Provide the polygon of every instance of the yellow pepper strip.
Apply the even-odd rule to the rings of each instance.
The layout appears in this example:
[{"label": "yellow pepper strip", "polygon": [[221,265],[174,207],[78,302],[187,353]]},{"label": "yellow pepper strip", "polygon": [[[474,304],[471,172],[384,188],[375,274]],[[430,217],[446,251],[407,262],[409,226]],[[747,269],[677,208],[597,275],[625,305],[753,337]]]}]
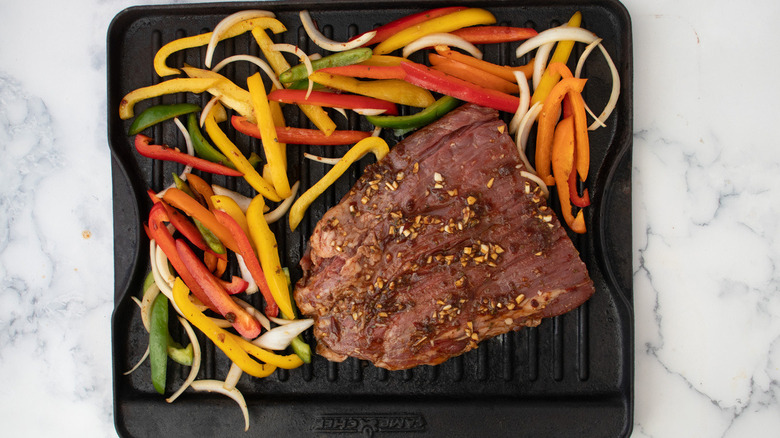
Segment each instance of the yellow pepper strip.
[{"label": "yellow pepper strip", "polygon": [[[202,34],[178,39],[168,43],[161,48],[156,54],[153,62],[155,70],[160,77],[179,73],[179,69],[168,67],[166,63],[168,57],[172,54],[179,51],[191,48],[207,45],[211,38],[212,32]],[[228,39],[239,35],[249,31],[255,28],[265,28],[269,29],[276,34],[286,31],[286,28],[280,21],[270,17],[255,17],[238,23],[230,28],[225,32],[220,40]]]},{"label": "yellow pepper strip", "polygon": [[[542,75],[539,84],[534,91],[531,101],[531,105],[537,102],[543,102],[554,86],[561,78],[560,74],[555,72],[551,72],[548,67]],[[549,65],[555,63],[567,63],[574,45],[574,41],[560,41],[557,44],[554,52],[549,61]],[[567,24],[568,27],[579,27],[582,20],[582,14],[578,10],[570,19]]]},{"label": "yellow pepper strip", "polygon": [[236,342],[249,354],[266,363],[282,369],[293,369],[301,366],[303,362],[296,354],[286,355],[282,356],[262,348],[241,337],[231,333],[230,335],[235,338]]},{"label": "yellow pepper strip", "polygon": [[[281,53],[270,48],[274,43],[263,29],[256,28],[251,31],[254,37],[269,64],[278,75],[290,68],[289,64]],[[328,136],[336,130],[336,125],[325,110],[321,106],[311,105],[297,105],[301,110],[317,128],[323,132]]]},{"label": "yellow pepper strip", "polygon": [[253,123],[257,120],[251,102],[249,92],[240,87],[222,75],[209,70],[186,66],[181,69],[191,78],[212,78],[217,79],[213,86],[208,88],[206,91],[215,96],[219,97],[221,103],[245,117]]},{"label": "yellow pepper strip", "polygon": [[139,101],[167,94],[182,92],[202,93],[214,85],[218,80],[211,78],[200,78],[196,79],[190,78],[176,78],[153,85],[136,89],[124,96],[119,105],[119,114],[121,119],[126,120],[134,116],[133,106]]},{"label": "yellow pepper strip", "polygon": [[295,316],[288,287],[287,279],[282,269],[278,251],[277,242],[263,215],[264,199],[260,196],[256,196],[252,201],[247,209],[246,215],[249,229],[249,235],[255,246],[267,284],[276,303],[285,319],[294,319]]},{"label": "yellow pepper strip", "polygon": [[233,218],[239,225],[247,236],[249,235],[249,230],[246,217],[240,207],[233,199],[228,196],[222,195],[213,195],[210,199],[213,204],[214,208],[223,211]]},{"label": "yellow pepper strip", "polygon": [[183,281],[177,277],[172,290],[174,300],[185,318],[199,329],[243,371],[255,377],[267,377],[278,367],[268,364],[261,364],[250,357],[231,333],[219,327],[199,310],[189,299],[189,290]]},{"label": "yellow pepper strip", "polygon": [[369,59],[360,63],[360,65],[375,66],[398,66],[402,62],[407,61],[405,58],[393,56],[385,55],[372,55]]},{"label": "yellow pepper strip", "polygon": [[289,181],[286,172],[286,168],[277,136],[276,130],[269,103],[262,79],[258,72],[247,78],[247,83],[251,100],[257,119],[257,125],[262,137],[262,143],[271,176],[271,180],[277,193],[281,198],[285,198],[289,197],[291,193]]},{"label": "yellow pepper strip", "polygon": [[215,144],[222,152],[233,163],[237,169],[243,173],[246,181],[259,193],[268,199],[275,202],[279,202],[281,198],[276,192],[273,186],[265,180],[262,177],[255,169],[238,148],[225,134],[219,127],[211,113],[206,118],[205,125],[206,131]]},{"label": "yellow pepper strip", "polygon": [[447,33],[467,26],[495,24],[496,20],[492,13],[480,8],[469,8],[429,20],[401,31],[382,42],[374,48],[373,53],[377,55],[383,55],[405,46],[421,37],[434,33]]},{"label": "yellow pepper strip", "polygon": [[425,108],[434,103],[435,99],[429,91],[399,79],[387,79],[364,81],[355,78],[316,71],[308,78],[321,85],[357,94],[409,106]]},{"label": "yellow pepper strip", "polygon": [[291,208],[289,214],[289,222],[291,230],[295,230],[302,220],[305,212],[313,201],[318,197],[344,173],[348,169],[351,164],[360,159],[371,151],[376,156],[377,160],[381,160],[389,151],[387,144],[384,140],[378,137],[367,137],[353,146],[325,176],[316,183],[298,198]]},{"label": "yellow pepper strip", "polygon": [[[274,124],[276,128],[285,128],[286,124],[280,103],[276,101],[269,101],[269,104]],[[279,147],[285,169],[287,168],[287,161],[286,144],[276,141]],[[272,92],[274,88],[276,87],[272,87]]]}]

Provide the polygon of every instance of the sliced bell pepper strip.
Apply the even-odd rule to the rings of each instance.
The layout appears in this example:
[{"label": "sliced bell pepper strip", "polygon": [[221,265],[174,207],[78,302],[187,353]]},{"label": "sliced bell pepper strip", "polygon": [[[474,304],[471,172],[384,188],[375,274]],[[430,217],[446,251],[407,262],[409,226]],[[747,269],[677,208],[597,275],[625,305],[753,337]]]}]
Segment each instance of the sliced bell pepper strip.
[{"label": "sliced bell pepper strip", "polygon": [[281,146],[276,133],[276,129],[265,89],[261,77],[258,72],[247,78],[247,82],[252,103],[257,119],[257,124],[258,128],[263,134],[261,141],[271,174],[271,178],[275,191],[280,198],[290,197],[291,191],[286,171],[286,165],[282,151],[283,147]]},{"label": "sliced bell pepper strip", "polygon": [[[311,66],[313,70],[318,70],[323,68],[356,64],[371,58],[372,52],[370,48],[357,48],[345,51],[339,52],[311,61]],[[308,78],[308,73],[303,63],[290,68],[278,76],[281,82],[289,83]]]},{"label": "sliced bell pepper strip", "polygon": [[168,221],[194,245],[208,254],[211,254],[219,258],[227,259],[225,254],[218,254],[209,247],[209,246],[195,224],[187,219],[176,209],[167,204],[166,202],[157,198],[159,202],[164,205],[168,217]]},{"label": "sliced bell pepper strip", "polygon": [[157,392],[161,394],[165,393],[167,374],[167,367],[168,353],[167,355],[169,333],[168,328],[169,315],[168,300],[164,294],[160,293],[154,300],[152,305],[149,332],[149,351],[151,378],[154,387]]},{"label": "sliced bell pepper strip", "polygon": [[456,107],[457,107],[460,101],[450,96],[443,96],[430,106],[415,114],[404,116],[366,116],[367,120],[374,125],[385,128],[402,129],[412,129],[421,127],[429,124],[443,116]]},{"label": "sliced bell pepper strip", "polygon": [[201,93],[213,86],[218,80],[214,78],[175,78],[153,85],[136,89],[125,95],[122,99],[119,106],[119,115],[122,120],[131,119],[134,115],[133,109],[135,104],[139,101],[163,95],[184,92]]},{"label": "sliced bell pepper strip", "polygon": [[399,66],[401,62],[407,61],[407,59],[402,57],[397,56],[383,55],[378,55],[374,54],[367,60],[360,63],[360,65],[369,66]]},{"label": "sliced bell pepper strip", "polygon": [[147,230],[150,239],[153,239],[166,256],[176,272],[181,276],[184,281],[191,285],[193,294],[205,305],[211,308],[214,308],[208,297],[203,290],[199,287],[179,256],[175,246],[175,242],[173,237],[163,223],[169,221],[164,203],[157,203],[151,209],[149,215]]},{"label": "sliced bell pepper strip", "polygon": [[198,193],[203,199],[209,209],[213,208],[212,202],[210,198],[214,195],[212,187],[202,178],[197,175],[193,174],[189,174],[187,177],[187,182],[192,191]]},{"label": "sliced bell pepper strip", "polygon": [[246,373],[255,377],[266,377],[275,371],[276,366],[260,363],[252,359],[237,341],[237,337],[231,333],[218,327],[214,322],[200,311],[188,298],[189,290],[181,279],[177,278],[172,289],[174,300],[186,319],[200,330],[234,363]]},{"label": "sliced bell pepper strip", "polygon": [[408,44],[426,35],[434,33],[447,33],[465,27],[471,26],[492,24],[496,22],[496,18],[491,13],[486,10],[478,8],[470,8],[453,12],[439,17],[433,18],[395,33],[379,44],[374,49],[374,53],[378,55],[387,54]]},{"label": "sliced bell pepper strip", "polygon": [[537,31],[531,28],[524,28],[505,26],[475,26],[456,30],[451,33],[464,39],[474,44],[491,44],[518,41],[528,39],[538,34]]},{"label": "sliced bell pepper strip", "polygon": [[245,179],[253,188],[268,199],[275,202],[279,202],[281,198],[276,192],[273,186],[261,177],[255,168],[251,165],[238,148],[225,134],[219,127],[211,114],[206,117],[205,125],[206,131],[219,149],[232,161],[238,170],[242,171]]},{"label": "sliced bell pepper strip", "polygon": [[209,143],[203,135],[199,127],[199,122],[198,117],[194,114],[190,114],[187,121],[187,130],[191,138],[194,150],[196,155],[202,158],[222,165],[234,169],[235,165]]},{"label": "sliced bell pepper strip", "polygon": [[164,145],[153,145],[149,143],[153,140],[142,134],[137,134],[135,138],[135,146],[140,155],[150,158],[168,161],[173,161],[182,164],[191,166],[196,169],[211,173],[230,176],[243,176],[241,172],[210,161],[189,155]]},{"label": "sliced bell pepper strip", "polygon": [[[277,132],[277,138],[278,136],[278,131],[282,129],[286,128],[286,121],[281,108],[281,103],[273,101],[269,101],[269,106],[271,111],[271,115]],[[287,155],[286,142],[279,138],[277,142],[285,169],[287,169]]]},{"label": "sliced bell pepper strip", "polygon": [[208,247],[211,251],[217,254],[226,254],[225,247],[214,234],[197,219],[192,218],[196,227],[202,236]]},{"label": "sliced bell pepper strip", "polygon": [[[330,136],[326,136],[322,131],[302,128],[285,127],[281,129],[277,128],[277,134],[279,141],[289,144],[320,145],[337,145],[352,144],[356,143],[364,138],[371,136],[370,132],[347,130],[338,130],[333,132]],[[255,138],[263,138],[256,124],[252,123],[240,116],[233,116],[231,120],[232,125],[237,131]]]},{"label": "sliced bell pepper strip", "polygon": [[217,310],[242,336],[252,339],[260,335],[262,327],[259,321],[231,298],[218,279],[214,277],[189,246],[182,239],[176,239],[176,247],[180,257],[198,284],[202,287]]},{"label": "sliced bell pepper strip", "polygon": [[509,94],[515,94],[519,93],[519,89],[516,83],[513,83],[491,73],[483,71],[463,63],[430,52],[429,57],[429,61],[435,70],[438,70],[450,75],[487,88],[503,92]]},{"label": "sliced bell pepper strip", "polygon": [[358,64],[353,65],[324,68],[319,70],[320,72],[349,77],[373,79],[398,79],[403,80],[405,77],[405,72],[401,69],[399,65],[382,66]]},{"label": "sliced bell pepper strip", "polygon": [[309,78],[313,81],[332,88],[399,104],[423,108],[432,104],[435,100],[432,94],[427,90],[407,82],[395,79],[365,81],[361,81],[354,78],[319,72],[314,72]]},{"label": "sliced bell pepper strip", "polygon": [[134,120],[129,129],[128,134],[133,135],[137,134],[147,128],[166,120],[183,115],[196,112],[200,110],[200,106],[189,103],[180,103],[178,104],[170,104],[156,105],[148,108],[141,112]]},{"label": "sliced bell pepper strip", "polygon": [[265,219],[263,213],[265,203],[261,196],[256,196],[249,205],[246,215],[250,236],[255,246],[267,284],[284,318],[290,319],[295,317],[285,275],[281,266],[276,239]]},{"label": "sliced bell pepper strip", "polygon": [[[550,71],[545,70],[541,78],[539,83],[535,89],[531,99],[531,104],[538,102],[543,102],[554,86],[561,78],[560,74]],[[549,64],[558,63],[566,64],[569,58],[574,45],[574,41],[559,41],[556,45],[555,50],[549,60]],[[579,27],[582,20],[582,14],[578,10],[570,19],[566,25],[570,27]]]},{"label": "sliced bell pepper strip", "polygon": [[[537,131],[535,158],[535,166],[539,176],[546,184],[551,185],[555,183],[555,180],[551,174],[550,170],[554,130],[561,110],[560,105],[564,97],[572,90],[580,93],[584,87],[586,79],[566,78],[556,84],[546,98],[539,115]],[[568,182],[568,173],[564,176]]]},{"label": "sliced bell pepper strip", "polygon": [[[181,38],[170,42],[164,45],[156,54],[153,61],[154,68],[158,75],[162,77],[179,73],[179,69],[168,67],[166,64],[167,58],[172,54],[179,51],[191,48],[208,45],[213,32],[209,32],[189,37]],[[255,17],[248,20],[238,23],[227,30],[222,36],[221,40],[232,38],[247,32],[255,28],[261,28],[270,29],[275,35],[288,30],[280,21],[270,17]]]},{"label": "sliced bell pepper strip", "polygon": [[284,369],[293,369],[298,367],[304,363],[296,354],[286,355],[282,356],[271,352],[235,335],[231,334],[239,345],[249,354],[271,365]]},{"label": "sliced bell pepper strip", "polygon": [[236,202],[228,196],[222,195],[212,195],[211,200],[213,205],[213,209],[215,209],[223,211],[229,215],[238,223],[245,235],[249,236],[249,230],[246,218],[244,213]]},{"label": "sliced bell pepper strip", "polygon": [[389,151],[387,144],[384,140],[379,137],[369,137],[362,140],[350,149],[328,173],[298,198],[290,209],[289,214],[289,219],[290,229],[294,231],[300,223],[303,218],[305,212],[313,201],[318,197],[344,173],[348,169],[350,165],[370,152],[376,156],[377,160],[381,160]]},{"label": "sliced bell pepper strip", "polygon": [[243,231],[239,225],[228,213],[215,209],[214,214],[218,221],[229,230],[238,243],[240,249],[236,252],[242,256],[245,263],[263,296],[266,302],[266,306],[265,313],[269,316],[278,316],[279,308],[266,280],[264,273],[259,260],[253,249],[248,236]]},{"label": "sliced bell pepper strip", "polygon": [[435,70],[420,64],[408,62],[401,64],[407,74],[406,80],[411,83],[430,90],[454,97],[461,100],[507,112],[514,113],[519,105],[519,98],[508,94],[482,87]]},{"label": "sliced bell pepper strip", "polygon": [[[274,43],[263,29],[256,28],[252,30],[252,34],[258,44],[266,59],[273,69],[278,75],[291,68],[289,64],[281,53],[270,48]],[[329,135],[336,129],[336,125],[324,109],[315,105],[298,105],[301,110],[318,129]]]},{"label": "sliced bell pepper strip", "polygon": [[[216,220],[213,213],[208,210],[194,199],[183,192],[175,188],[169,188],[163,196],[164,200],[171,205],[183,211],[189,216],[199,220],[204,225],[228,248],[237,253],[238,245],[230,232]],[[187,282],[188,286],[191,283]]]},{"label": "sliced bell pepper strip", "polygon": [[[365,44],[367,46],[375,44],[383,41],[402,30],[441,16],[466,9],[466,7],[459,7],[446,7],[433,9],[409,15],[390,22],[374,29],[376,32],[375,36]],[[351,41],[362,36],[366,32],[349,39]]]},{"label": "sliced bell pepper strip", "polygon": [[[569,186],[569,195],[571,203],[576,206],[583,208],[589,206],[591,202],[587,188],[583,189],[583,195],[579,195],[579,192],[577,186],[577,174],[576,169],[573,165],[570,174],[568,182]],[[576,151],[575,153],[575,161],[576,159]]]},{"label": "sliced bell pepper strip", "polygon": [[554,134],[552,158],[552,163],[554,178],[564,220],[569,227],[573,232],[581,234],[586,232],[584,218],[582,210],[579,211],[576,217],[573,216],[570,194],[569,175],[573,173],[574,147],[575,138],[573,118],[569,117],[559,122]]},{"label": "sliced bell pepper strip", "polygon": [[268,94],[268,99],[283,103],[308,103],[326,107],[330,107],[350,109],[372,109],[385,110],[384,114],[391,115],[397,115],[398,113],[396,105],[387,101],[365,96],[319,91],[312,91],[308,97],[306,97],[307,92],[303,90],[286,90],[275,90]]},{"label": "sliced bell pepper strip", "polygon": [[471,66],[483,71],[490,73],[510,82],[516,82],[516,78],[513,71],[522,71],[528,78],[532,74],[533,68],[533,60],[524,66],[516,67],[511,67],[494,64],[487,61],[481,60],[465,54],[452,50],[448,46],[438,45],[435,48],[436,52],[440,55]]},{"label": "sliced bell pepper strip", "polygon": [[181,69],[191,78],[212,78],[217,80],[214,85],[205,90],[214,96],[218,97],[222,104],[253,121],[257,120],[256,119],[248,91],[240,87],[222,75],[209,70],[202,69],[186,66]]}]

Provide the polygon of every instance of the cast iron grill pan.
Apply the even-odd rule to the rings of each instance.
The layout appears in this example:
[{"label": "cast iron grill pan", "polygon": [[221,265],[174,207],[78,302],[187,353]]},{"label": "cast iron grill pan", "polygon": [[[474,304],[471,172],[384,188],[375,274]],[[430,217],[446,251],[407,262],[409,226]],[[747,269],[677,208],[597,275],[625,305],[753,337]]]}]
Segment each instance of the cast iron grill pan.
[{"label": "cast iron grill pan", "polygon": [[[153,6],[133,7],[118,14],[108,31],[108,134],[112,155],[115,249],[115,309],[113,317],[114,410],[117,433],[122,437],[185,436],[393,436],[404,433],[426,436],[628,436],[632,426],[633,392],[633,325],[631,265],[631,201],[632,63],[630,18],[617,1],[579,2],[548,1],[514,2],[497,1],[465,2],[428,0],[411,2],[336,1],[322,4],[302,1]],[[577,10],[583,11],[583,26],[601,36],[621,75],[622,91],[618,107],[606,127],[591,133],[592,157],[590,188],[593,205],[587,209],[588,235],[572,237],[596,285],[596,294],[581,308],[562,316],[543,321],[541,325],[494,338],[473,351],[439,365],[391,372],[353,358],[336,364],[319,357],[295,370],[278,370],[265,380],[243,376],[238,385],[249,405],[251,428],[244,434],[241,413],[233,401],[221,395],[188,391],[171,405],[152,389],[147,363],[129,376],[122,375],[142,356],[148,341],[137,308],[129,297],[138,294],[149,265],[148,242],[141,226],[151,208],[145,189],[160,190],[172,182],[171,172],[181,172],[180,165],[162,164],[137,155],[126,133],[130,123],[119,119],[117,109],[123,95],[136,88],[160,82],[152,66],[153,55],[165,42],[211,30],[225,16],[244,9],[271,9],[289,29],[275,41],[297,44],[308,53],[323,51],[308,40],[296,12],[308,8],[326,36],[340,41],[389,21],[418,11],[455,4],[483,7],[493,12],[501,24],[545,29],[565,22]],[[299,261],[315,222],[349,190],[371,159],[366,159],[344,176],[311,206],[304,222],[292,233],[284,220],[272,225],[280,246],[282,263],[291,268],[294,282],[300,276]],[[322,156],[340,157],[349,147],[288,147],[290,178],[307,188],[327,172],[328,166],[303,160],[304,150]],[[594,53],[584,74],[589,79],[585,97],[598,110],[606,102],[611,85],[608,69],[598,53]],[[203,335],[198,334],[205,357],[197,379],[224,379],[230,363]],[[219,44],[214,60],[239,53],[260,54],[249,34]],[[515,43],[485,48],[485,59],[515,65],[528,61],[514,58]],[[155,141],[183,147],[184,142],[173,123],[164,123],[151,131]],[[205,105],[207,98],[190,94],[166,96],[137,104],[136,114],[151,104],[189,102]],[[203,66],[204,48],[174,54],[168,64]],[[221,72],[240,84],[258,69],[248,63],[234,63]],[[263,153],[260,142],[235,133],[228,123],[222,126],[243,151]],[[372,126],[354,114],[347,119],[333,113],[339,129],[371,130]],[[187,376],[188,368],[169,364],[168,396]],[[252,189],[241,180],[205,176],[208,180],[252,195]],[[313,127],[293,106],[284,108],[289,126]],[[388,131],[383,135],[391,146],[400,140]],[[186,334],[174,328],[173,337],[186,342]],[[261,305],[258,293],[249,301]],[[414,60],[425,61],[419,52]],[[307,341],[314,345],[310,332]]]}]

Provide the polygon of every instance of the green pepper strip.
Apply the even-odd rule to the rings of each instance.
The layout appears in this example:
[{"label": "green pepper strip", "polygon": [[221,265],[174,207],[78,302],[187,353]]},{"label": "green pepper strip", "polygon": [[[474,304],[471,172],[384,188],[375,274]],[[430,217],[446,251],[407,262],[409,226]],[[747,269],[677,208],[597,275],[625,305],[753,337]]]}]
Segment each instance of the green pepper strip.
[{"label": "green pepper strip", "polygon": [[[312,353],[310,345],[304,341],[300,334],[291,341],[290,346],[294,353],[305,363],[311,363],[311,357]],[[288,290],[291,296],[291,301],[293,305],[293,310],[294,314],[290,318],[297,318],[297,309],[295,305],[295,301],[292,297],[293,291],[289,270],[286,266],[283,270],[286,277],[288,285]]]},{"label": "green pepper strip", "polygon": [[165,393],[167,369],[168,329],[168,300],[164,294],[159,294],[155,299],[152,305],[150,328],[150,342],[149,340],[151,377],[153,385],[156,391],[161,394]]},{"label": "green pepper strip", "polygon": [[129,129],[128,135],[134,135],[139,133],[149,127],[166,120],[189,113],[193,113],[201,109],[199,106],[191,103],[181,103],[177,104],[158,105],[147,108],[136,117]]},{"label": "green pepper strip", "polygon": [[[312,70],[317,70],[323,68],[348,65],[359,63],[364,61],[371,57],[373,51],[369,48],[358,48],[336,53],[311,61]],[[306,79],[309,75],[304,64],[299,64],[280,74],[279,78],[281,82],[288,83]]]},{"label": "green pepper strip", "polygon": [[182,365],[191,366],[193,361],[193,346],[190,342],[187,347],[183,347],[178,343],[168,334],[167,354],[169,358]]},{"label": "green pepper strip", "polygon": [[198,124],[198,119],[195,114],[190,114],[187,123],[187,129],[192,141],[193,147],[196,155],[204,159],[235,169],[235,165],[224,155],[220,152],[206,140],[201,131]]},{"label": "green pepper strip", "polygon": [[444,96],[420,112],[411,115],[403,116],[366,116],[367,120],[376,126],[385,128],[404,129],[415,129],[429,124],[438,119],[456,107],[461,101],[450,96]]}]

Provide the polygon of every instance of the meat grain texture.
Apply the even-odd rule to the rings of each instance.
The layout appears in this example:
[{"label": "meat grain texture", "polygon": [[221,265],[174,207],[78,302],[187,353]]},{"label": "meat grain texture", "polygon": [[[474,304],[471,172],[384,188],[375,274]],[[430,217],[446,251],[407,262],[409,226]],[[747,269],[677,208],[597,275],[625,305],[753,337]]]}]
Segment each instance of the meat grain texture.
[{"label": "meat grain texture", "polygon": [[540,319],[568,312],[585,302],[595,290],[577,251],[551,209],[546,204],[536,183],[519,175],[523,168],[515,145],[495,110],[467,104],[397,144],[383,160],[370,166],[347,195],[318,222],[312,234],[307,252],[300,262],[304,273],[293,294],[302,314],[315,319],[314,330],[319,354],[332,361],[342,361],[350,356],[371,361],[374,365],[392,370],[405,369],[425,364],[434,365],[473,349],[484,340],[522,327],[539,325]]}]

